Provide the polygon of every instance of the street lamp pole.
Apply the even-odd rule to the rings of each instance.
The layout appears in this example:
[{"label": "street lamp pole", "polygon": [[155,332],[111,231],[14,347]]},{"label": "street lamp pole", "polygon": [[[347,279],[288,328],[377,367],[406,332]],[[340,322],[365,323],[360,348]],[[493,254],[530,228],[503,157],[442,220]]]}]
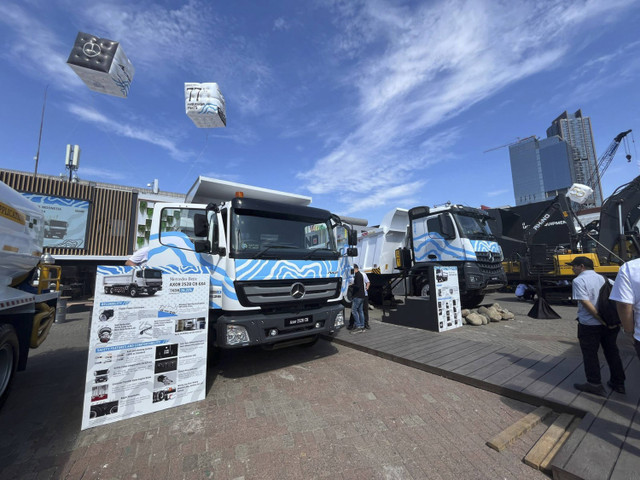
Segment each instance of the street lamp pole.
[{"label": "street lamp pole", "polygon": [[38,165],[40,150],[41,141],[43,126],[45,110],[47,94],[49,84],[45,88],[42,110],[40,128],[38,142],[37,152],[34,158],[35,161],[34,180],[37,175]]}]

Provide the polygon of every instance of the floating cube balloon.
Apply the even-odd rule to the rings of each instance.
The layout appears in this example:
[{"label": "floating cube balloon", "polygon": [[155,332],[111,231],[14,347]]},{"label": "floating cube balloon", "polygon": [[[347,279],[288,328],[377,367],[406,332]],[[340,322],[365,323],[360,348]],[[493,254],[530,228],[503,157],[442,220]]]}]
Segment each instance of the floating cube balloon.
[{"label": "floating cube balloon", "polygon": [[583,204],[593,193],[593,189],[586,185],[574,183],[569,189],[566,195],[569,199],[579,204]]},{"label": "floating cube balloon", "polygon": [[69,65],[90,89],[97,92],[124,98],[128,96],[135,69],[125,54],[119,43],[111,40],[97,37],[80,31],[67,61]]},{"label": "floating cube balloon", "polygon": [[186,113],[198,128],[213,128],[226,126],[226,115],[225,100],[219,89],[217,83],[185,83],[185,105]]}]

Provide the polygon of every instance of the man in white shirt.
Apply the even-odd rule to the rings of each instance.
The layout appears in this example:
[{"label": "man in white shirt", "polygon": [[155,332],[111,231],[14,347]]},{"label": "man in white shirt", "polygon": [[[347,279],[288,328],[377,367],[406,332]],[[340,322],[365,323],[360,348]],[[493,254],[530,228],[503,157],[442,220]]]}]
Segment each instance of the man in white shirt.
[{"label": "man in white shirt", "polygon": [[597,311],[597,303],[600,289],[606,280],[603,276],[595,272],[593,262],[590,258],[583,256],[577,256],[568,265],[572,266],[574,274],[578,276],[573,281],[573,299],[578,301],[578,337],[583,356],[583,360],[587,383],[573,385],[575,389],[606,397],[606,391],[601,382],[600,365],[598,355],[598,351],[601,344],[610,372],[610,378],[607,383],[609,387],[619,393],[625,393],[625,374],[616,341],[620,327],[610,328],[604,324]]},{"label": "man in white shirt", "polygon": [[610,295],[610,299],[616,301],[616,305],[623,329],[626,333],[633,333],[635,349],[640,359],[640,259],[636,259],[623,264],[620,268]]},{"label": "man in white shirt", "polygon": [[151,248],[147,246],[140,249],[135,252],[125,263],[125,265],[130,266],[141,266],[145,265],[148,259],[148,254],[150,249]]}]

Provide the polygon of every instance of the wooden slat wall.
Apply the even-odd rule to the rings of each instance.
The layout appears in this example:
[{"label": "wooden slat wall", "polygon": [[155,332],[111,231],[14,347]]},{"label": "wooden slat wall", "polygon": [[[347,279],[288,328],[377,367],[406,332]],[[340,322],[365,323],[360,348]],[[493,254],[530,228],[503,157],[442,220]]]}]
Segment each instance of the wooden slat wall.
[{"label": "wooden slat wall", "polygon": [[46,247],[44,250],[54,255],[109,255],[122,256],[129,255],[133,250],[132,216],[137,210],[137,194],[131,191],[109,189],[85,183],[72,183],[60,178],[40,175],[36,178],[31,174],[0,169],[0,180],[17,191],[89,201],[90,209],[85,249]]}]

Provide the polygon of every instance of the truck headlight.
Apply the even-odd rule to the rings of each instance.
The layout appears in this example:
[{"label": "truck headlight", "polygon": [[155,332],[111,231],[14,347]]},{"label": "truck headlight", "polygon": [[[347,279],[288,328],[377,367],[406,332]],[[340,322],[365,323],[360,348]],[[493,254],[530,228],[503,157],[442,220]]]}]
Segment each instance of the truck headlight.
[{"label": "truck headlight", "polygon": [[236,325],[227,325],[227,330],[226,341],[227,345],[235,345],[249,342],[249,336],[247,331],[245,327]]},{"label": "truck headlight", "polygon": [[334,323],[334,327],[338,328],[344,326],[344,314],[345,313],[341,312],[337,314]]}]

